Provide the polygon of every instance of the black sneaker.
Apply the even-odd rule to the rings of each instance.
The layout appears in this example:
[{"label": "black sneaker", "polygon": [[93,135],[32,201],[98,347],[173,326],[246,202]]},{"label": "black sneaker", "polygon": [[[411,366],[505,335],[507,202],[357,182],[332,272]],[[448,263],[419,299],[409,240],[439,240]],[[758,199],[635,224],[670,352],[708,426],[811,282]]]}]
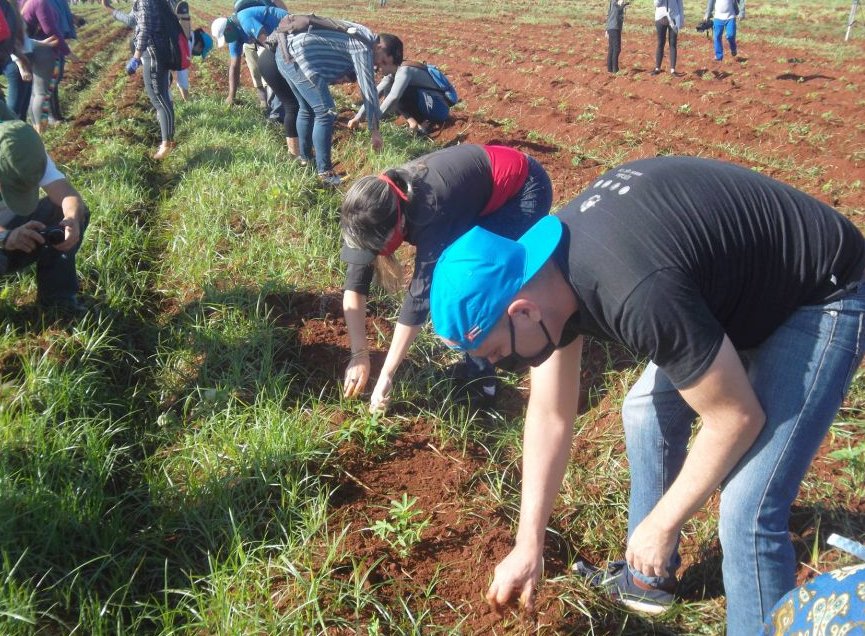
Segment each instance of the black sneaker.
[{"label": "black sneaker", "polygon": [[498,381],[497,377],[486,372],[479,376],[477,367],[464,361],[460,361],[452,365],[445,370],[445,377],[452,386],[451,397],[456,404],[468,406],[479,409],[494,407],[498,390]]},{"label": "black sneaker", "polygon": [[677,583],[675,578],[671,577],[664,581],[663,585],[654,587],[644,583],[633,577],[625,561],[609,562],[606,569],[601,569],[590,565],[583,561],[577,561],[572,567],[573,571],[585,578],[593,586],[603,588],[609,596],[636,611],[653,615],[661,614],[670,608],[674,600],[673,591]]}]

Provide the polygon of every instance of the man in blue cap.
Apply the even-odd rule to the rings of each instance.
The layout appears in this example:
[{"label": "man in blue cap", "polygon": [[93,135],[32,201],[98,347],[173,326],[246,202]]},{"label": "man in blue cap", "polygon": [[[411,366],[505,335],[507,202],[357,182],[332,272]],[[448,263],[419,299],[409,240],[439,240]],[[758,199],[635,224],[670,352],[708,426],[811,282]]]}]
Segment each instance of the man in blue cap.
[{"label": "man in blue cap", "polygon": [[[70,315],[80,314],[86,309],[77,301],[78,283],[75,267],[75,258],[89,219],[88,212],[80,196],[47,155],[39,135],[31,126],[17,119],[4,103],[0,103],[0,275],[6,275],[35,263],[38,301],[42,307]],[[39,199],[40,188],[46,192],[46,197]]]},{"label": "man in blue cap", "polygon": [[[774,603],[795,584],[795,557],[788,531],[790,508],[804,475],[838,409],[862,356],[865,333],[865,242],[856,227],[832,208],[789,186],[733,164],[687,157],[663,157],[632,162],[604,174],[556,216],[542,219],[516,242],[475,227],[444,251],[432,276],[431,311],[434,330],[451,345],[509,370],[531,366],[531,388],[524,431],[522,500],[515,548],[497,567],[486,598],[495,609],[517,596],[530,609],[540,574],[545,527],[568,460],[578,404],[582,334],[622,343],[650,361],[623,403],[622,412],[631,477],[628,541],[624,559],[599,570],[580,564],[577,569],[622,602],[641,611],[661,613],[671,605],[677,580],[679,532],[719,485],[722,489],[719,525],[729,634],[756,634]],[[702,423],[688,450],[693,423],[699,415]]]}]

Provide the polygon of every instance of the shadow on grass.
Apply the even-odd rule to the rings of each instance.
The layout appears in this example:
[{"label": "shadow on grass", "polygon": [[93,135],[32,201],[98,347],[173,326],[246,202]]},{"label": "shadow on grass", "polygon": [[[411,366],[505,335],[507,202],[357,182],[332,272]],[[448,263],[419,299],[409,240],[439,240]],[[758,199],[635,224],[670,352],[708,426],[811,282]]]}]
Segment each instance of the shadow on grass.
[{"label": "shadow on grass", "polygon": [[[82,608],[95,601],[120,625],[157,626],[167,589],[189,589],[194,577],[204,576],[237,546],[285,541],[300,526],[307,494],[328,488],[326,477],[318,475],[323,456],[331,450],[327,441],[297,443],[308,450],[299,455],[290,450],[244,455],[241,470],[216,471],[191,493],[180,483],[174,491],[155,488],[166,460],[191,429],[228,406],[226,401],[202,398],[202,387],[221,387],[242,401],[254,400],[271,373],[287,380],[285,411],[320,398],[339,400],[327,386],[335,383],[324,359],[344,359],[346,353],[333,343],[303,345],[300,340],[305,322],[330,308],[321,295],[272,285],[266,295],[259,289],[209,290],[202,298],[177,309],[167,321],[159,322],[120,310],[93,307],[91,317],[114,345],[89,357],[76,372],[87,379],[77,406],[42,419],[28,413],[34,433],[0,445],[0,464],[5,483],[0,495],[0,554],[4,560],[6,583],[32,590],[37,625],[69,630],[82,620]],[[4,323],[23,335],[45,333],[32,344],[51,354],[51,342],[87,326],[79,321],[46,323],[34,308],[2,307]],[[184,344],[194,365],[175,389],[167,394],[163,376],[171,361],[153,364],[161,349],[181,350]],[[26,382],[23,361],[7,354],[0,362],[2,382]],[[295,507],[283,484],[303,484],[304,492]],[[247,328],[240,335],[218,325],[222,315]],[[153,622],[147,615],[148,607],[157,607]]]}]

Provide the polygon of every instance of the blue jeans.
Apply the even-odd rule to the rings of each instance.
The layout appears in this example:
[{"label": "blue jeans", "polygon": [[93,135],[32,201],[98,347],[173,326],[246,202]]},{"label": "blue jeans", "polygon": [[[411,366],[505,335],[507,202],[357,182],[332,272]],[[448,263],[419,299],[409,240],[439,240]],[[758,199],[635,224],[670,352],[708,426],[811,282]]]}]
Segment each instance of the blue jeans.
[{"label": "blue jeans", "polygon": [[716,60],[722,60],[724,52],[723,50],[722,35],[725,34],[729,45],[731,55],[736,56],[737,52],[736,36],[737,20],[734,18],[726,20],[713,19],[713,37],[715,56]]},{"label": "blue jeans", "polygon": [[[858,290],[839,300],[823,305],[799,307],[768,339],[756,348],[740,352],[753,388],[766,414],[766,423],[757,440],[721,484],[719,534],[723,552],[723,577],[727,600],[727,633],[731,636],[758,634],[764,617],[781,597],[795,586],[795,555],[788,531],[790,509],[805,474],[839,408],[864,352],[865,325],[865,283]],[[659,367],[650,363],[627,395],[622,411],[631,476],[629,535],[650,512],[677,475],[683,463],[695,415]],[[678,554],[670,565],[678,567]],[[645,582],[659,582],[639,575]]]},{"label": "blue jeans", "polygon": [[17,65],[10,59],[3,69],[3,73],[7,81],[6,105],[15,113],[17,117],[23,121],[27,121],[27,114],[32,92],[32,81],[26,83],[22,78]]},{"label": "blue jeans", "polygon": [[[80,226],[80,236],[78,244],[66,252],[59,251],[50,246],[41,247],[30,253],[15,251],[0,251],[0,276],[10,274],[36,262],[37,293],[38,301],[43,304],[61,303],[74,299],[79,289],[79,284],[76,272],[75,257],[83,239],[89,220],[87,212]],[[17,216],[5,226],[9,231],[31,220],[38,220],[47,226],[55,225],[64,218],[62,208],[45,197],[40,200],[35,211],[29,216]]]},{"label": "blue jeans", "polygon": [[299,158],[309,161],[311,157],[310,149],[314,147],[317,172],[322,173],[332,170],[331,151],[334,124],[337,116],[335,104],[326,81],[319,74],[309,79],[295,62],[287,63],[280,54],[276,54],[276,60],[278,69],[287,81],[298,102],[297,133],[299,140]]}]

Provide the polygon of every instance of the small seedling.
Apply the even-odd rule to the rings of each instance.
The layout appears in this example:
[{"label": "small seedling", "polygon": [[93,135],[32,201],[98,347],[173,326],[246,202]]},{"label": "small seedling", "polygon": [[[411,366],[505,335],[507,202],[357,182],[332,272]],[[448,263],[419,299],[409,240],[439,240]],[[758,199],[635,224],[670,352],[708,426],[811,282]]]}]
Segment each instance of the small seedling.
[{"label": "small seedling", "polygon": [[374,523],[370,528],[377,537],[384,541],[403,558],[407,556],[414,545],[420,542],[422,533],[431,521],[432,518],[418,519],[424,515],[422,511],[414,509],[417,498],[413,496],[410,500],[407,493],[403,493],[401,500],[392,500],[387,517]]}]

